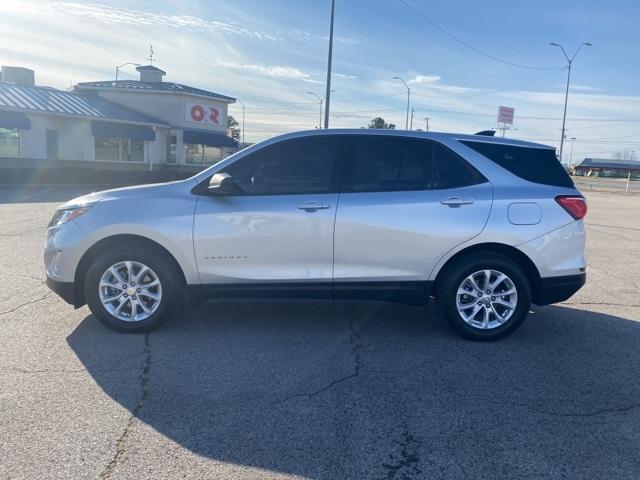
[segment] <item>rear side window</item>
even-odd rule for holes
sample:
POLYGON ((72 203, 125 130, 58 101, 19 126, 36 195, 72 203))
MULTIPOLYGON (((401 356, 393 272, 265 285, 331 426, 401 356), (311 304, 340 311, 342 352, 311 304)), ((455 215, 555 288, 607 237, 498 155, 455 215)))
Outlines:
POLYGON ((452 151, 438 143, 426 140, 365 135, 354 137, 355 144, 350 190, 357 192, 374 191, 408 191, 453 188, 480 183, 487 180, 452 151))
POLYGON ((564 187, 574 187, 573 182, 556 157, 554 150, 549 149, 525 147, 484 142, 462 141, 460 142, 493 161, 510 172, 525 180, 541 184, 564 187))

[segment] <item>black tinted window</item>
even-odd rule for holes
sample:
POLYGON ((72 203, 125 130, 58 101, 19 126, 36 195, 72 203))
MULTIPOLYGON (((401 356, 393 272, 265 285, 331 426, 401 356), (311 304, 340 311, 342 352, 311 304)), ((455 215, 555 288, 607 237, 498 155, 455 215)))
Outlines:
POLYGON ((463 144, 473 149, 519 177, 532 182, 563 187, 574 187, 573 182, 556 157, 554 150, 550 149, 523 147, 493 143, 468 141, 462 141, 463 144))
POLYGON ((230 165, 224 172, 230 174, 233 180, 245 194, 270 194, 321 193, 330 191, 332 169, 338 140, 334 137, 314 137, 286 141, 263 149, 230 165))
POLYGON ((432 141, 389 137, 362 136, 355 139, 354 163, 351 184, 352 191, 397 191, 453 188, 483 182, 484 178, 470 166, 454 153, 444 146, 432 141))

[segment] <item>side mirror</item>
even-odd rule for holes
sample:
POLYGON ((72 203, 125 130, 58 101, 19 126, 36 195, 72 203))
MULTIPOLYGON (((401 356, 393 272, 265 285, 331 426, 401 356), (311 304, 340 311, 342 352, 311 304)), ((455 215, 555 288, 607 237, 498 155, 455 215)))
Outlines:
POLYGON ((232 178, 229 174, 225 173, 215 173, 211 178, 208 185, 207 189, 208 193, 215 195, 227 195, 231 194, 240 193, 239 187, 234 183, 232 178))

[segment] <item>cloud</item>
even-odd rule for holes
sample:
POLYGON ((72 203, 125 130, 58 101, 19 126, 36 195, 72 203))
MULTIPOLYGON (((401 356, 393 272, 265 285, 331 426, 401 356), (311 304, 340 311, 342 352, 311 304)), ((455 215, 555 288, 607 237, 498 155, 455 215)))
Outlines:
POLYGON ((256 64, 242 64, 234 62, 220 62, 220 65, 226 68, 248 70, 268 77, 277 78, 283 78, 302 81, 319 84, 323 82, 312 79, 311 75, 297 68, 289 66, 267 66, 256 64))
POLYGON ((428 85, 434 84, 440 81, 441 77, 437 75, 417 75, 417 76, 413 78, 408 81, 409 84, 430 84, 428 85))
MULTIPOLYGON (((571 88, 571 90, 588 92, 592 92, 601 91, 601 89, 594 87, 584 85, 580 85, 572 84, 570 88, 571 88)), ((563 83, 562 87, 564 88, 565 86, 563 83)))
POLYGON ((139 10, 114 7, 101 4, 67 2, 61 1, 46 3, 28 1, 19 2, 0 2, 0 13, 19 15, 27 18, 33 15, 40 17, 72 17, 104 24, 120 24, 142 26, 156 26, 169 27, 197 32, 218 33, 225 33, 249 36, 263 40, 277 40, 275 36, 269 32, 255 30, 231 21, 216 19, 212 20, 186 15, 174 15, 161 12, 157 13, 139 10))
POLYGON ((352 75, 340 73, 335 72, 333 74, 335 77, 347 79, 354 79, 359 78, 355 75, 352 75))

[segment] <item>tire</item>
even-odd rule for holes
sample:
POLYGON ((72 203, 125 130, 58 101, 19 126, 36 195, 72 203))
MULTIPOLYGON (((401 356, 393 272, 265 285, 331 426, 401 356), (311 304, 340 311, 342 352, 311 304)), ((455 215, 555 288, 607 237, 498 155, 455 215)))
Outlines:
POLYGON ((165 320, 175 302, 180 299, 180 274, 165 252, 144 244, 133 244, 128 246, 114 248, 99 254, 88 269, 85 279, 85 297, 90 310, 104 325, 119 332, 140 333, 152 331, 165 320), (127 273, 132 271, 132 277, 127 273))
POLYGON ((494 341, 509 335, 518 329, 528 314, 531 303, 531 288, 529 280, 521 267, 509 257, 492 253, 483 253, 461 257, 445 269, 436 287, 436 299, 439 311, 453 330, 464 338, 479 341, 494 341), (487 272, 489 272, 489 284, 486 283, 487 272), (502 279, 501 274, 507 277, 502 279))

